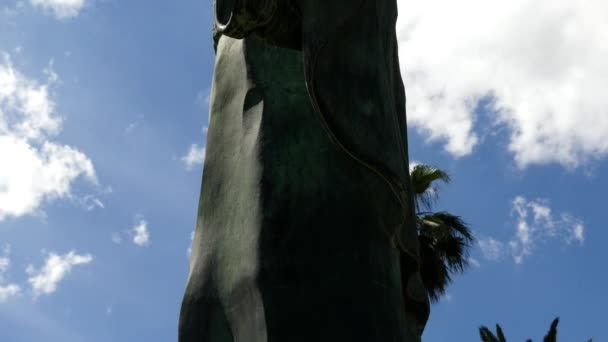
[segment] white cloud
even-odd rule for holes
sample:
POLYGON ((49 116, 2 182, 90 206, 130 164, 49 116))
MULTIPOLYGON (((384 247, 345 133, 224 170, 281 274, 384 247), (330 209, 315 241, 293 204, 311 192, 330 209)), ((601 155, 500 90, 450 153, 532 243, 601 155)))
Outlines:
POLYGON ((50 294, 56 291, 58 283, 62 281, 71 271, 74 266, 86 264, 90 263, 93 259, 90 254, 82 255, 75 254, 75 251, 71 251, 64 255, 60 255, 50 252, 43 267, 38 271, 30 264, 25 271, 31 276, 28 279, 33 291, 34 298, 38 297, 42 294, 50 294))
POLYGON ((562 212, 557 218, 553 215, 548 200, 544 199, 529 200, 522 196, 517 196, 512 202, 512 212, 516 215, 515 234, 507 243, 491 238, 480 239, 479 245, 487 260, 499 260, 505 255, 510 255, 517 264, 521 264, 527 257, 531 256, 538 245, 549 240, 558 240, 569 245, 573 242, 583 245, 585 229, 583 221, 566 212, 562 212))
POLYGON ((573 226, 571 237, 574 240, 580 243, 583 243, 584 241, 584 226, 580 223, 578 223, 573 226))
POLYGON ((47 12, 51 12, 56 18, 60 19, 64 19, 74 17, 78 15, 80 11, 84 8, 85 4, 85 0, 30 0, 31 5, 41 8, 47 12))
POLYGON ((562 213, 560 216, 559 222, 561 222, 562 228, 560 232, 564 241, 568 244, 570 244, 574 242, 580 245, 584 244, 585 238, 585 228, 583 222, 579 219, 568 213, 562 213))
POLYGON ((191 169, 196 165, 201 165, 204 163, 205 155, 205 147, 201 147, 196 144, 192 144, 187 154, 180 159, 185 163, 187 170, 191 169))
POLYGON ((140 220, 133 228, 133 242, 139 246, 145 246, 149 245, 150 241, 148 240, 150 239, 149 232, 147 228, 147 222, 144 220, 140 220))
POLYGON ((44 84, 27 78, 15 69, 8 54, 0 53, 0 166, 0 222, 7 217, 18 217, 36 212, 44 201, 72 197, 71 188, 74 181, 80 177, 87 179, 90 183, 98 184, 92 162, 85 154, 70 146, 59 144, 49 139, 60 132, 61 119, 54 114, 55 104, 50 97, 48 87, 58 79, 52 68, 52 62, 46 72, 48 78, 44 84))
POLYGON ((563 0, 513 1, 485 0, 430 0, 426 1, 398 0, 399 12, 397 27, 400 46, 400 62, 408 99, 408 120, 431 140, 443 141, 448 152, 457 157, 470 154, 483 135, 475 125, 480 121, 475 112, 479 99, 489 95, 493 100, 489 105, 489 123, 510 128, 510 139, 508 147, 518 166, 522 168, 531 164, 558 163, 568 167, 575 167, 594 159, 605 158, 608 153, 608 98, 603 93, 605 81, 608 76, 608 48, 605 43, 608 39, 608 22, 603 14, 608 12, 608 2, 602 0, 574 1, 563 0))
POLYGON ((0 303, 4 302, 10 298, 20 294, 21 290, 20 286, 19 286, 15 284, 11 284, 7 285, 0 285, 0 303))

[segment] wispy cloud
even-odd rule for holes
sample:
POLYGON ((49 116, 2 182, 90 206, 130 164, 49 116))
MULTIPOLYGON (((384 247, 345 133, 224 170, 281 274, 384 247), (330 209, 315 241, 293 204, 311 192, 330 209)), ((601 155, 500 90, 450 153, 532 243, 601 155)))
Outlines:
POLYGON ((408 97, 408 121, 432 141, 442 141, 447 151, 457 157, 470 154, 481 140, 480 131, 476 126, 480 121, 478 115, 488 116, 491 125, 508 128, 510 135, 508 147, 517 165, 522 168, 532 164, 558 163, 568 167, 575 167, 594 159, 605 158, 608 153, 608 98, 602 92, 608 72, 608 50, 605 45, 608 23, 600 13, 608 13, 608 2, 602 0, 576 1, 557 0, 553 1, 445 0, 416 1, 412 0, 398 0, 399 14, 397 25, 402 72, 408 97), (484 114, 474 112, 481 98, 491 99, 484 114))
POLYGON ((188 170, 194 169, 192 168, 197 165, 201 165, 204 163, 205 155, 205 147, 202 147, 196 144, 192 144, 186 155, 181 158, 185 165, 188 170))
POLYGON ((540 244, 550 240, 557 240, 567 244, 576 243, 582 245, 585 238, 585 230, 583 221, 564 211, 555 217, 547 199, 529 200, 522 196, 517 196, 512 202, 512 212, 515 217, 515 231, 513 237, 507 242, 500 241, 490 237, 480 239, 478 243, 483 254, 486 259, 496 261, 507 255, 511 256, 515 262, 519 264, 532 255, 534 251, 540 244))
POLYGON ((468 259, 469 265, 470 265, 476 268, 480 268, 481 266, 480 262, 476 259, 472 257, 469 257, 468 259))
POLYGON ((0 256, 0 284, 4 282, 5 280, 5 274, 8 269, 10 265, 9 252, 10 254, 10 246, 7 245, 7 247, 5 247, 5 250, 2 256, 0 256))
POLYGON ((492 238, 483 238, 478 240, 478 244, 484 256, 487 260, 494 261, 500 260, 503 256, 505 251, 505 247, 503 242, 497 240, 492 238))
POLYGON ((143 115, 139 115, 136 120, 129 122, 129 123, 125 128, 124 132, 127 136, 128 135, 135 131, 144 121, 144 117, 143 115))
POLYGON ((4 274, 7 270, 10 264, 10 260, 6 257, 0 257, 0 282, 3 282, 4 280, 4 274))
POLYGON ((55 104, 49 94, 49 86, 57 81, 58 77, 50 64, 46 71, 48 79, 44 82, 30 79, 21 74, 13 65, 8 54, 0 52, 0 166, 0 221, 10 216, 17 217, 36 212, 44 201, 72 197, 71 188, 73 181, 82 176, 91 183, 98 184, 92 161, 83 153, 73 147, 54 142, 50 139, 60 132, 62 121, 55 113, 55 104))
POLYGON ((36 270, 32 264, 28 265, 26 272, 30 275, 28 281, 32 289, 34 298, 36 298, 43 294, 47 295, 56 291, 58 285, 72 270, 73 266, 88 264, 94 259, 90 254, 80 255, 73 251, 71 251, 64 255, 60 255, 53 253, 49 253, 44 265, 41 269, 36 270))
POLYGON ((3 249, 2 254, 0 257, 0 303, 5 301, 12 297, 19 295, 21 292, 21 286, 12 283, 6 284, 7 280, 6 274, 10 266, 10 245, 6 245, 3 249))
POLYGON ((116 232, 115 232, 111 234, 111 239, 113 243, 117 244, 121 244, 122 242, 122 237, 120 233, 116 232))
POLYGON ((94 210, 98 208, 100 209, 104 209, 105 208, 105 204, 99 198, 94 195, 90 194, 81 197, 77 197, 73 198, 74 202, 79 206, 88 211, 90 211, 94 210))
POLYGON ((85 6, 87 2, 84 0, 30 0, 30 4, 35 7, 40 8, 49 13, 51 13, 58 19, 65 19, 73 17, 76 17, 85 6))
POLYGON ((136 221, 132 227, 121 232, 113 232, 111 235, 111 241, 115 244, 121 244, 126 239, 130 238, 133 243, 138 246, 143 247, 150 245, 150 233, 148 227, 148 223, 141 214, 135 215, 135 221, 136 221))

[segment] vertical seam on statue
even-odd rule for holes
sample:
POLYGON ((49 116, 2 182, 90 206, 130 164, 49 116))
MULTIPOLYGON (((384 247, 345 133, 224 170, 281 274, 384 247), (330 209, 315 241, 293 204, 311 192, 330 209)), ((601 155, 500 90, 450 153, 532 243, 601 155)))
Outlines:
MULTIPOLYGON (((325 129, 335 143, 350 157, 357 162, 375 173, 383 179, 397 199, 399 203, 404 210, 401 214, 402 218, 401 226, 404 226, 407 218, 405 212, 408 208, 402 200, 401 197, 390 180, 389 180, 376 168, 358 157, 345 146, 344 146, 331 129, 323 113, 320 109, 314 90, 314 69, 315 71, 318 60, 319 51, 321 51, 328 42, 327 38, 319 44, 314 56, 311 56, 312 62, 309 68, 310 78, 310 84, 307 88, 312 101, 313 106, 318 113, 325 129)), ((402 249, 415 260, 420 264, 419 256, 414 255, 406 248, 402 249)), ((365 0, 362 0, 358 9, 360 9, 365 4, 365 0)), ((399 239, 397 244, 401 245, 399 239)), ((344 21, 347 22, 348 18, 344 21)), ((342 25, 343 28, 346 25, 342 25)))

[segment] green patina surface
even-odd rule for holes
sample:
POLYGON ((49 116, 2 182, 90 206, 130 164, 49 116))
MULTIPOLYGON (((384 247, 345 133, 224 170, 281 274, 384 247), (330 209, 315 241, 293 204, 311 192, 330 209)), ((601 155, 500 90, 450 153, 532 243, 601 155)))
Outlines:
MULTIPOLYGON (((344 7, 334 22, 338 27, 293 37, 300 49, 284 49, 269 44, 278 39, 263 37, 271 29, 261 26, 250 32, 247 25, 257 15, 249 9, 233 32, 225 31, 218 38, 202 189, 188 281, 180 318, 180 342, 201 341, 386 341, 404 342, 419 341, 419 332, 429 312, 423 287, 417 276, 417 242, 410 197, 405 120, 405 100, 397 63, 394 24, 396 9, 393 1, 359 1, 358 14, 344 15, 344 7), (246 39, 234 39, 224 34, 246 35, 246 39)), ((285 16, 289 22, 260 19, 273 27, 287 28, 285 32, 309 32, 329 17, 325 11, 338 10, 335 4, 324 9, 321 2, 311 1, 297 11, 301 17, 285 16)), ((225 10, 232 4, 219 1, 217 5, 225 10)), ((282 33, 280 41, 285 42, 289 34, 282 33)))

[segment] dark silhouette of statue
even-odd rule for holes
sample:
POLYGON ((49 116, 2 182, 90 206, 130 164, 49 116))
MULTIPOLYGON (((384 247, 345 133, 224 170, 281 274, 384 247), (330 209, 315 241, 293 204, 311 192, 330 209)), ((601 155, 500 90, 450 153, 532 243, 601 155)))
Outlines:
POLYGON ((404 90, 399 69, 395 28, 397 13, 396 0, 216 0, 215 46, 216 55, 205 160, 196 231, 191 254, 190 269, 179 322, 179 342, 304 342, 321 341, 418 342, 429 313, 428 298, 419 276, 419 254, 409 175, 404 90))

